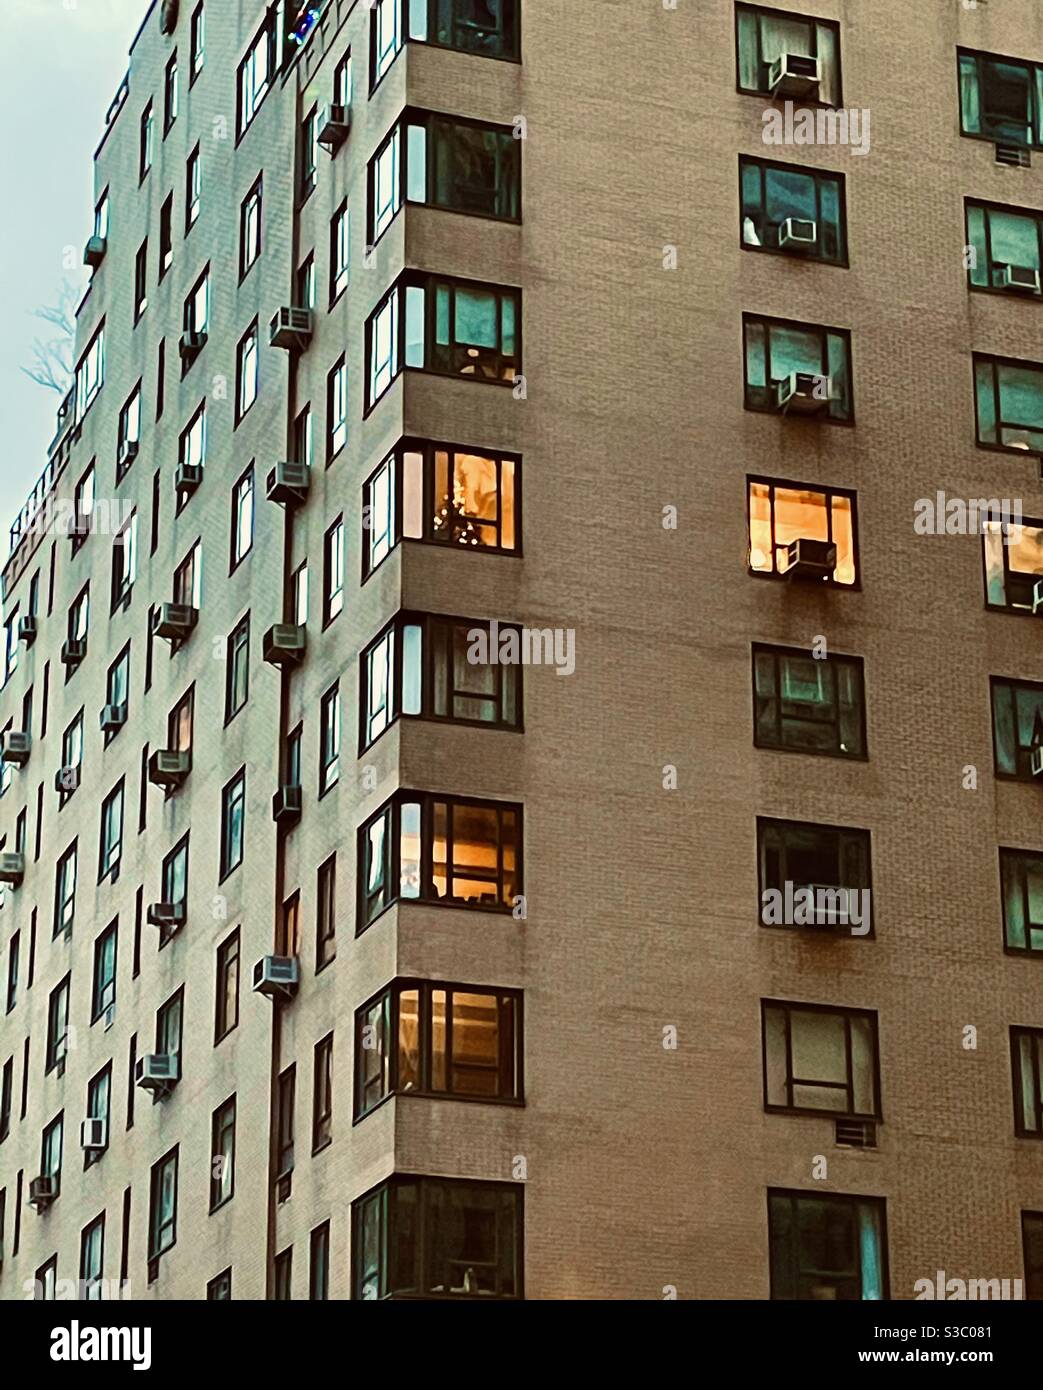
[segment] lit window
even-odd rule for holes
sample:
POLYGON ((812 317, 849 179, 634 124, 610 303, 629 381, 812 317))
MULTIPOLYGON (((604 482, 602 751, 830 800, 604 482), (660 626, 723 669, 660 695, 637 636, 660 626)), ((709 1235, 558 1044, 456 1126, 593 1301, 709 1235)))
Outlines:
POLYGON ((835 560, 832 570, 823 572, 822 580, 841 585, 853 585, 857 579, 856 520, 855 494, 846 491, 782 485, 765 478, 748 478, 749 568, 755 574, 786 575, 802 558, 797 542, 810 540, 835 548, 835 560))
POLYGON ((253 120, 270 87, 271 81, 278 68, 277 47, 277 30, 281 25, 282 12, 280 7, 269 12, 262 27, 239 66, 237 85, 238 100, 237 107, 237 131, 241 137, 253 120))

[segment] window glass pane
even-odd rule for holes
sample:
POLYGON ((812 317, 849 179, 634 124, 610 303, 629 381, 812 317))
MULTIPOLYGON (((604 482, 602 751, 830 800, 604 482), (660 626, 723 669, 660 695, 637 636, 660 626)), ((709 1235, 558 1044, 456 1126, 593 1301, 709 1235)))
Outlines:
POLYGON ((407 198, 412 201, 423 202, 427 201, 427 131, 423 125, 411 123, 407 127, 407 198))
POLYGON ((433 1090, 443 1092, 447 1089, 446 1072, 447 997, 445 989, 433 989, 431 993, 431 1086, 433 1090))
POLYGON ((499 901, 497 885, 498 853, 498 834, 497 813, 495 808, 456 804, 453 808, 452 822, 453 832, 453 855, 451 897, 467 902, 493 905, 499 901))
POLYGON ((499 1067, 499 1014, 498 1001, 496 996, 454 992, 452 998, 452 1021, 453 1027, 451 1088, 454 1093, 490 1097, 499 1096, 501 1089, 499 1067))
POLYGON ((418 802, 402 802, 400 809, 400 895, 405 898, 416 898, 420 896, 420 807, 418 802))
POLYGON ((423 516, 423 456, 418 452, 408 451, 403 456, 403 534, 409 538, 419 539, 424 535, 423 516))
POLYGON ((420 287, 407 285, 405 293, 406 305, 406 329, 405 362, 408 367, 424 367, 424 346, 425 342, 424 325, 425 291, 420 287))
POLYGON ((421 1083, 419 1067, 419 995, 417 989, 403 990, 398 997, 398 1014, 399 1020, 397 1089, 403 1091, 418 1089, 421 1083))
POLYGON ((420 626, 416 624, 406 624, 403 629, 402 713, 412 715, 422 714, 422 634, 420 626))

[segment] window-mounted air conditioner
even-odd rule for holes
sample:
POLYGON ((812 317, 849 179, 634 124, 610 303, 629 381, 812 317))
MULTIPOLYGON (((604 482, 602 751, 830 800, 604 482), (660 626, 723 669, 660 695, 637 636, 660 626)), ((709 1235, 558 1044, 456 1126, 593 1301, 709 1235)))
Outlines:
POLYGON ((302 811, 302 789, 300 784, 285 784, 280 786, 273 797, 272 814, 273 821, 278 825, 288 826, 297 822, 300 818, 302 811))
POLYGON ((198 618, 198 610, 189 605, 174 603, 164 603, 154 612, 152 632, 154 637, 184 642, 195 626, 198 618))
POLYGON ((798 98, 817 98, 820 85, 820 65, 816 58, 801 54, 783 53, 771 65, 769 75, 769 89, 773 97, 798 98))
POLYGON ((14 764, 20 767, 25 765, 30 755, 32 739, 30 733, 23 731, 10 730, 0 736, 0 757, 5 762, 14 764))
POLYGON ((1011 264, 1004 264, 1000 267, 999 286, 1006 290, 1036 294, 1040 294, 1041 282, 1040 271, 1036 268, 1011 264))
POLYGON ((300 970, 298 958, 294 956, 288 957, 271 955, 263 957, 255 963, 253 975, 253 990, 270 998, 277 996, 291 997, 297 990, 300 978, 300 970))
POLYGON ((174 486, 175 492, 179 499, 184 500, 193 495, 203 481, 203 465, 198 462, 181 461, 176 467, 174 477, 174 486))
POLYGON ((6 852, 0 854, 0 882, 14 886, 18 886, 24 877, 25 859, 24 852, 6 852))
POLYGON ((87 1152, 100 1152, 108 1147, 108 1122, 106 1118, 89 1117, 81 1122, 80 1139, 80 1148, 87 1152))
POLYGON ((60 652, 60 662, 68 668, 73 668, 79 665, 86 656, 87 648, 86 638, 70 638, 63 643, 60 652))
POLYGON ((351 128, 351 107, 332 103, 321 110, 318 117, 316 141, 333 156, 347 138, 351 128))
POLYGON ((157 750, 150 756, 147 767, 148 780, 154 786, 166 788, 178 787, 185 781, 191 770, 191 755, 188 751, 172 750, 157 750))
POLYGON ((206 344, 208 335, 205 331, 187 330, 179 338, 178 347, 179 355, 183 361, 189 361, 195 358, 206 344))
POLYGON ((83 255, 83 263, 93 269, 98 268, 105 257, 107 245, 107 239, 93 234, 86 242, 83 255))
POLYGON ((174 930, 184 925, 187 917, 187 909, 185 900, 175 902, 161 902, 150 904, 147 909, 146 918, 148 924, 158 926, 167 934, 172 934, 174 930))
POLYGON ((273 347, 302 351, 307 347, 312 335, 312 313, 310 309, 287 306, 280 308, 270 322, 269 329, 269 344, 273 347))
POLYGON ((834 396, 832 379, 828 375, 800 372, 793 372, 776 383, 776 403, 779 413, 809 415, 825 412, 834 396))
POLYGON ((27 614, 19 619, 17 632, 18 640, 24 643, 25 647, 30 647, 36 639, 38 628, 37 617, 32 614, 27 614))
POLYGON ((306 633, 303 625, 291 624, 274 624, 264 635, 262 642, 262 655, 265 662, 278 666, 297 665, 303 660, 306 647, 306 633))
POLYGON ((32 1179, 29 1185, 28 1203, 39 1213, 46 1209, 54 1201, 58 1194, 58 1180, 55 1176, 40 1175, 32 1179))
POLYGON ((138 1087, 156 1094, 166 1095, 179 1081, 179 1057, 175 1054, 147 1054, 137 1060, 135 1071, 135 1082, 138 1087))
POLYGON ((817 223, 813 220, 789 217, 785 219, 779 227, 779 248, 784 249, 802 249, 813 248, 817 245, 818 237, 817 223))
POLYGON ((106 704, 100 712, 100 729, 105 734, 116 733, 127 721, 127 703, 106 704))
POLYGON ((309 470, 307 464, 291 461, 278 462, 267 475, 266 494, 268 500, 280 504, 302 503, 306 499, 309 487, 309 470))
POLYGON ((826 580, 831 578, 836 568, 837 560, 837 547, 834 542, 805 538, 800 538, 787 545, 785 567, 781 572, 791 579, 826 580))

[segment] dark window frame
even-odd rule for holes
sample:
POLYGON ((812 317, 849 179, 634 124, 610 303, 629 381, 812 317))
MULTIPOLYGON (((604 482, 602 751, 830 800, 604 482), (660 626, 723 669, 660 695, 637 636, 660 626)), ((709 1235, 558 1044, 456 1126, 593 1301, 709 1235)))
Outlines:
POLYGON ((767 87, 747 88, 741 86, 739 56, 740 52, 739 29, 739 12, 752 13, 758 17, 757 34, 757 67, 762 71, 766 65, 762 55, 761 25, 759 21, 763 18, 789 20, 811 25, 815 36, 815 54, 811 55, 818 57, 818 38, 815 26, 822 25, 833 30, 835 39, 836 67, 836 104, 802 100, 799 104, 803 106, 832 106, 837 110, 843 109, 843 66, 841 46, 841 21, 826 19, 813 15, 746 3, 737 3, 734 7, 734 21, 736 72, 736 91, 744 95, 771 96, 767 87))
POLYGON ((819 336, 821 350, 818 374, 832 377, 829 361, 829 336, 834 335, 842 341, 845 355, 847 382, 847 415, 833 415, 828 408, 813 417, 812 423, 816 426, 821 423, 847 428, 855 427, 856 419, 852 335, 850 329, 751 312, 742 312, 743 409, 753 413, 779 416, 774 396, 775 379, 770 376, 771 329, 790 329, 819 336), (758 324, 765 330, 765 371, 766 383, 764 387, 751 386, 749 380, 749 329, 758 324), (755 404, 750 399, 753 391, 764 391, 768 398, 766 404, 755 404))
POLYGON ((1043 361, 1036 361, 974 351, 971 355, 972 388, 974 407, 975 433, 975 446, 983 450, 1020 458, 1027 461, 1039 456, 1039 451, 1030 447, 1025 449, 1000 442, 999 438, 1004 428, 1018 430, 1030 430, 1036 427, 1003 421, 1001 413, 1001 393, 998 368, 1005 367, 1020 369, 1029 369, 1038 374, 1040 391, 1043 396, 1043 361), (978 389, 978 366, 990 367, 995 426, 997 443, 986 442, 982 439, 978 389))
POLYGON ((846 178, 844 173, 822 168, 740 154, 738 158, 739 198, 739 216, 738 237, 740 249, 760 254, 776 255, 846 269, 850 267, 849 256, 846 178), (766 201, 766 171, 774 170, 811 177, 815 183, 816 219, 821 226, 822 220, 822 181, 833 180, 838 184, 839 240, 838 256, 828 257, 809 249, 791 250, 778 246, 754 245, 744 240, 743 223, 745 202, 744 173, 750 167, 759 169, 762 207, 766 201))
POLYGON ((806 649, 779 646, 755 642, 751 644, 751 682, 753 709, 753 743, 755 748, 769 751, 841 758, 846 762, 869 762, 867 731, 867 703, 864 661, 862 657, 844 653, 831 652, 819 661, 806 649), (834 676, 834 717, 829 726, 834 729, 836 746, 830 749, 801 747, 783 742, 782 730, 784 698, 781 687, 783 658, 791 658, 813 662, 823 667, 835 665, 836 670, 845 665, 856 672, 861 695, 859 724, 861 741, 861 752, 844 752, 839 746, 841 736, 840 719, 839 683, 834 676), (766 742, 761 734, 758 707, 760 699, 757 689, 757 663, 760 656, 774 657, 775 712, 776 741, 766 742))
POLYGON ((878 1010, 771 998, 761 998, 761 1041, 764 1112, 771 1114, 807 1115, 839 1120, 851 1119, 883 1121, 878 1010), (845 1020, 845 1064, 847 1079, 844 1084, 793 1075, 792 1026, 792 1013, 815 1013, 835 1016, 845 1020), (854 1109, 854 1075, 850 1024, 855 1018, 867 1021, 871 1031, 873 1050, 873 1089, 875 1104, 871 1112, 854 1109), (770 1009, 784 1012, 786 1053, 783 1064, 789 1103, 782 1105, 770 1102, 768 1085, 769 1073, 767 1016, 770 1009), (848 1105, 843 1109, 800 1105, 793 1101, 794 1089, 801 1086, 810 1086, 822 1089, 845 1090, 848 1105))
POLYGON ((1014 1132, 1016 1137, 1043 1141, 1043 1028, 1030 1026, 1010 1025, 1010 1047, 1014 1121, 1014 1132), (1031 1058, 1035 1120, 1035 1128, 1025 1127, 1022 1100, 1023 1080, 1020 1056, 1019 1043, 1022 1038, 1032 1039, 1031 1058))
POLYGON ((787 857, 801 847, 786 843, 787 832, 795 832, 806 836, 819 834, 836 838, 835 850, 839 867, 843 870, 850 857, 860 857, 863 882, 828 885, 853 890, 868 890, 870 894, 869 931, 863 935, 871 940, 875 935, 875 920, 871 832, 864 828, 757 815, 755 822, 755 850, 757 863, 758 925, 767 930, 801 930, 793 925, 764 923, 762 910, 765 889, 782 889, 785 882, 790 881, 797 887, 807 886, 792 878, 787 871, 787 857), (769 882, 767 859, 768 853, 777 853, 779 857, 779 883, 769 882), (766 842, 772 833, 779 839, 778 846, 772 846, 766 842))
POLYGON ((980 209, 984 214, 985 258, 985 270, 991 282, 987 285, 973 284, 971 277, 971 266, 967 267, 967 286, 970 293, 992 294, 1009 298, 1014 297, 1013 292, 991 283, 995 264, 1007 264, 1003 262, 993 262, 991 214, 997 212, 1036 221, 1036 226, 1041 272, 1041 290, 1035 294, 1019 291, 1017 298, 1043 300, 1043 211, 972 196, 964 196, 964 216, 965 246, 973 246, 970 231, 970 212, 972 208, 980 209))
MULTIPOLYGON (((794 480, 758 474, 746 474, 746 506, 748 555, 752 548, 750 501, 751 485, 758 484, 769 489, 770 525, 772 541, 772 560, 775 565, 774 552, 779 543, 776 538, 776 494, 779 489, 815 493, 825 498, 824 507, 827 520, 827 540, 833 541, 832 498, 843 498, 849 502, 852 528, 852 553, 855 572, 854 582, 850 584, 841 583, 832 576, 819 582, 825 587, 842 592, 859 592, 862 588, 857 491, 825 484, 810 484, 794 480)), ((770 572, 754 569, 747 564, 747 572, 752 577, 773 582, 786 581, 788 576, 775 569, 770 572)))
MULTIPOLYGON (((770 1299, 778 1299, 782 1296, 777 1292, 775 1246, 772 1217, 772 1199, 789 1201, 791 1230, 797 1230, 797 1202, 815 1202, 853 1208, 856 1214, 860 1205, 875 1208, 880 1239, 880 1268, 881 1302, 890 1299, 890 1281, 887 1203, 884 1197, 844 1193, 767 1187, 767 1226, 769 1258, 770 1299)), ((798 1250, 790 1254, 791 1278, 794 1283, 802 1276, 798 1250)), ((861 1264, 856 1232, 856 1260, 857 1276, 861 1287, 861 1264)), ((874 1301, 862 1298, 856 1301, 874 1301)))
POLYGON ((1043 116, 1038 97, 1040 79, 1037 72, 1037 85, 1033 88, 1032 69, 1043 69, 1043 63, 1036 60, 1015 57, 958 45, 956 51, 956 93, 960 137, 982 141, 995 145, 1011 145, 1030 150, 1043 148, 1043 116), (1016 140, 1008 134, 977 132, 966 130, 961 84, 961 62, 963 58, 974 59, 981 115, 985 107, 981 99, 985 90, 983 79, 983 63, 990 62, 1029 69, 1026 87, 1029 137, 1027 141, 1016 140))
POLYGON ((1020 742, 1015 742, 1014 751, 1015 772, 1003 771, 1000 766, 998 752, 998 729, 996 717, 996 691, 1002 689, 1009 690, 1012 701, 1015 740, 1018 740, 1016 701, 1014 697, 1017 690, 1024 689, 1039 692, 1040 706, 1033 723, 1043 722, 1043 682, 994 676, 989 677, 990 695, 989 707, 992 738, 993 766, 994 775, 997 780, 1012 782, 1031 782, 1035 780, 1030 772, 1031 744, 1023 748, 1020 742))
POLYGON ((1009 955, 1025 958, 1043 958, 1043 919, 1037 925, 1031 921, 1029 913, 1029 896, 1025 873, 1018 871, 1014 885, 1020 890, 1023 906, 1026 942, 1025 947, 1011 944, 1007 910, 1008 865, 1018 869, 1018 861, 1036 860, 1043 879, 1043 851, 1025 850, 999 846, 999 859, 1001 912, 1004 952, 1009 955), (1036 946, 1030 945, 1033 931, 1040 933, 1040 944, 1036 946))
POLYGON ((242 953, 241 930, 238 926, 218 944, 215 954, 215 1016, 214 1043, 215 1047, 238 1026, 240 1014, 240 991, 242 979, 242 953), (229 981, 235 972, 234 1011, 227 1011, 226 1007, 229 991, 229 981))
MULTIPOLYGON (((1002 535, 999 549, 1003 560, 1003 589, 1006 602, 1002 604, 990 602, 987 554, 987 534, 983 530, 981 551, 984 606, 986 611, 1024 617, 1033 617, 1030 594, 1028 604, 1012 604, 1012 589, 1020 583, 1030 591, 1037 581, 1043 581, 1043 572, 1037 573, 1013 569, 1010 563, 1010 546, 1002 535), (1012 584, 1011 576, 1015 576, 1012 584)), ((1012 530, 1029 531, 1038 531, 1040 535, 1041 550, 1043 550, 1043 518, 1033 517, 1022 517, 1020 521, 1010 523, 1012 530)))

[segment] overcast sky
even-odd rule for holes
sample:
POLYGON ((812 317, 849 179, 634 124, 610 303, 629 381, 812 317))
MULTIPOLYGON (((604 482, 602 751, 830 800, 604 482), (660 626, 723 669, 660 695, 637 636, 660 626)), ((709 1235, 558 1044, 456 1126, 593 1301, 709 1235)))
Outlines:
POLYGON ((55 303, 64 275, 71 274, 79 292, 87 284, 81 255, 93 218, 92 156, 104 130, 104 115, 128 65, 128 50, 148 7, 149 0, 0 0, 6 38, 0 51, 0 185, 4 191, 4 211, 0 223, 0 303, 3 307, 3 331, 0 335, 0 409, 4 428, 0 467, 0 564, 8 556, 8 529, 46 462, 46 448, 54 432, 59 395, 30 381, 19 369, 31 361, 34 338, 52 336, 48 326, 32 318, 34 308, 55 303), (69 273, 62 264, 68 247, 74 248, 75 268, 69 273))

